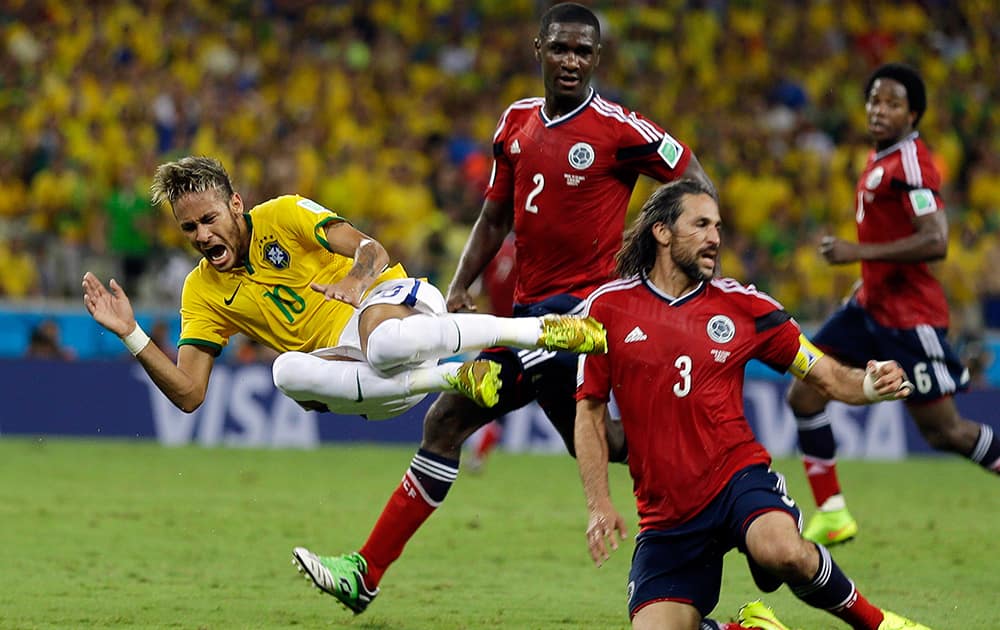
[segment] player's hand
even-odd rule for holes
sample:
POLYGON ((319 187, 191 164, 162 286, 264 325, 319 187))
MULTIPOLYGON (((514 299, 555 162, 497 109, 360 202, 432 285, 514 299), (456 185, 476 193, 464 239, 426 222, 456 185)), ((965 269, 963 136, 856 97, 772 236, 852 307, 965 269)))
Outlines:
POLYGON ((120 337, 127 335, 135 329, 136 322, 133 310, 128 297, 124 290, 114 279, 110 280, 108 289, 92 272, 86 272, 82 282, 85 306, 92 317, 105 328, 120 337))
POLYGON ((358 307, 367 288, 361 280, 347 276, 336 283, 328 284, 322 284, 314 282, 310 285, 313 290, 324 295, 326 300, 337 300, 358 307))
POLYGON ((840 239, 836 237, 827 235, 823 237, 818 248, 821 255, 825 258, 827 262, 834 265, 852 263, 860 259, 858 244, 840 239))
POLYGON ((867 365, 864 383, 864 388, 867 398, 873 402, 907 398, 912 392, 915 386, 907 380, 905 372, 896 361, 881 361, 870 360, 867 365))
POLYGON ((610 556, 610 552, 618 549, 618 540, 624 540, 627 535, 626 526, 623 518, 614 508, 609 501, 590 510, 590 517, 586 533, 590 554, 596 566, 600 567, 610 556))
POLYGON ((476 312, 477 308, 472 298, 467 289, 462 289, 450 288, 448 294, 446 301, 447 305, 448 312, 476 312))

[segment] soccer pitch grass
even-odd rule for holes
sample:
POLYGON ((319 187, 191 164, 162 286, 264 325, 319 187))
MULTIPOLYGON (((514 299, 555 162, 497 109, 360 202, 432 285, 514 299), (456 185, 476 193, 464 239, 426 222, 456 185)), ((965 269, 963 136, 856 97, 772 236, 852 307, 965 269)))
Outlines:
MULTIPOLYGON (((2 438, 0 446, 0 628, 262 628, 465 629, 628 628, 624 592, 632 545, 631 537, 600 570, 591 565, 584 541, 586 514, 574 460, 566 456, 496 454, 481 477, 463 473, 445 503, 416 536, 382 582, 382 592, 366 613, 356 617, 301 578, 290 563, 292 547, 300 544, 327 555, 358 549, 412 456, 413 447, 327 447, 312 451, 166 448, 151 443, 2 438)), ((894 463, 842 462, 841 470, 850 505, 862 528, 858 540, 834 549, 834 556, 871 601, 939 629, 998 626, 993 594, 1000 592, 998 517, 1000 513, 1000 481, 964 461, 942 457, 894 463)), ((829 616, 801 604, 784 588, 771 595, 759 595, 738 552, 728 555, 722 596, 714 617, 729 620, 743 602, 762 597, 789 626, 807 630, 845 627, 829 616)), ((636 518, 626 469, 616 465, 611 468, 612 495, 634 534, 636 518)), ((774 466, 788 476, 792 496, 811 504, 798 460, 779 460, 774 466)))

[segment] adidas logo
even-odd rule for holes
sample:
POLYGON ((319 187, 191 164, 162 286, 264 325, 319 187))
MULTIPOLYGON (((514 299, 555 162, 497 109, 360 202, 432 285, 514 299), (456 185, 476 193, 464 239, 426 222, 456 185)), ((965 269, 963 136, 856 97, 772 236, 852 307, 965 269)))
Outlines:
POLYGON ((647 336, 640 327, 636 326, 636 327, 632 329, 624 339, 624 343, 632 343, 646 340, 647 336))
POLYGON ((515 139, 511 146, 510 151, 511 154, 518 154, 522 151, 519 144, 519 140, 515 139))

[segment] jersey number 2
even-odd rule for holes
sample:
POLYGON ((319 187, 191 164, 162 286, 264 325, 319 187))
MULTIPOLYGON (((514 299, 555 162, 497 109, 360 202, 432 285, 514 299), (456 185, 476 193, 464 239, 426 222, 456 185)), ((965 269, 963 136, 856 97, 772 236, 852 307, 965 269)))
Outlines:
POLYGON ((545 182, 544 176, 540 173, 536 173, 532 180, 535 186, 528 195, 525 202, 525 211, 531 213, 539 213, 539 207, 533 203, 535 198, 541 193, 544 188, 545 182))

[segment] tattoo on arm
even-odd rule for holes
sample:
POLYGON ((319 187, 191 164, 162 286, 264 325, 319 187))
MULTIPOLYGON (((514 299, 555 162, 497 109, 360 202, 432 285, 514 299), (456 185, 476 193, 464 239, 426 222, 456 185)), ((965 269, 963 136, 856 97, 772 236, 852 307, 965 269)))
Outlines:
POLYGON ((362 239, 359 244, 354 257, 354 264, 348 274, 350 276, 359 279, 369 281, 377 277, 380 271, 376 269, 377 255, 376 248, 369 246, 375 243, 370 239, 362 239))

